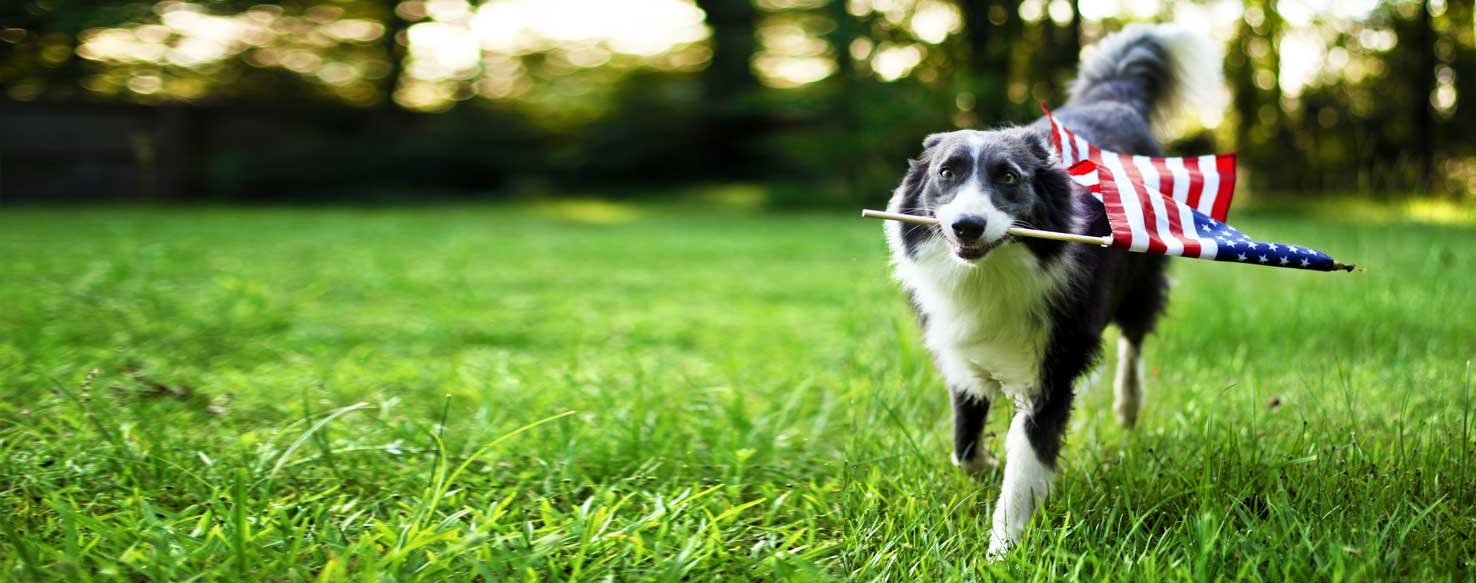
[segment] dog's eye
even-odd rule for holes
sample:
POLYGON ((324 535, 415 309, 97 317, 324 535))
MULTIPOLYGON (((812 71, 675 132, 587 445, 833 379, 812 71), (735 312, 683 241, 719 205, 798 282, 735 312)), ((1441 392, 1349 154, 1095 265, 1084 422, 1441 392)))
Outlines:
POLYGON ((939 176, 946 179, 951 179, 954 174, 951 168, 946 167, 939 169, 939 176))
POLYGON ((1005 184, 1013 184, 1018 181, 1019 177, 1015 172, 1006 171, 1000 176, 1000 181, 1005 184))

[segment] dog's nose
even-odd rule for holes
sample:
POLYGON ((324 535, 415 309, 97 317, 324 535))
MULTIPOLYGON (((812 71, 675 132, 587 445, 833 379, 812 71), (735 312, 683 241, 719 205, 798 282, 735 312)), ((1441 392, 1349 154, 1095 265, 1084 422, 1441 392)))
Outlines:
POLYGON ((952 223, 951 228, 958 239, 963 242, 971 242, 978 239, 982 236, 986 226, 986 222, 983 218, 976 216, 963 216, 952 223))

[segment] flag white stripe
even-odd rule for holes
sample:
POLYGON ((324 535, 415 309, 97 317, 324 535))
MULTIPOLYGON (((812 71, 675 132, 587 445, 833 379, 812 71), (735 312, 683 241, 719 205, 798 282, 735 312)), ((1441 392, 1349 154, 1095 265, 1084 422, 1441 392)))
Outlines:
POLYGON ((1094 170, 1090 172, 1082 175, 1071 175, 1072 179, 1079 184, 1086 187, 1093 187, 1099 185, 1099 177, 1097 171, 1094 170))
POLYGON ((1207 239, 1202 237, 1193 218, 1193 210, 1188 204, 1190 193, 1190 175, 1181 157, 1170 157, 1163 160, 1172 177, 1172 197, 1177 203, 1177 211, 1180 215, 1180 223, 1185 235, 1198 242, 1200 247, 1196 258, 1211 258, 1215 255, 1216 243, 1213 239, 1207 239))
POLYGON ((1120 196, 1125 214, 1130 226, 1131 238, 1130 250, 1136 252, 1145 252, 1148 247, 1149 236, 1144 224, 1144 217, 1135 186, 1128 180, 1120 179, 1116 177, 1128 175, 1119 156, 1113 155, 1103 155, 1102 162, 1106 165, 1120 196))
POLYGON ((1165 254, 1214 259, 1218 253, 1218 241, 1201 233, 1195 216, 1212 217, 1223 181, 1219 171, 1217 155, 1196 156, 1197 168, 1190 170, 1183 157, 1154 157, 1126 155, 1104 150, 1093 150, 1088 141, 1055 122, 1054 128, 1059 146, 1057 151, 1065 168, 1089 159, 1099 164, 1101 168, 1072 178, 1099 200, 1103 200, 1101 172, 1108 172, 1121 198, 1122 214, 1127 222, 1131 251, 1146 252, 1155 237, 1164 246, 1165 254), (1126 170, 1128 164, 1133 164, 1141 180, 1134 184, 1126 170), (1146 218, 1143 200, 1147 200, 1154 215, 1152 223, 1146 218), (1185 247, 1196 242, 1199 248, 1197 253, 1186 255, 1185 247), (1178 219, 1179 229, 1173 229, 1171 216, 1178 219), (1191 197, 1197 199, 1196 204, 1188 204, 1191 197), (1140 193, 1147 195, 1140 200, 1140 193))
POLYGON ((1216 156, 1212 155, 1199 156, 1199 169, 1203 177, 1203 191, 1196 209, 1207 216, 1213 216, 1213 211, 1219 188, 1220 177, 1218 171, 1216 156))
MULTIPOLYGON (((1172 195, 1175 200, 1183 203, 1187 203, 1189 199, 1189 192, 1190 180, 1187 168, 1184 166, 1182 158, 1175 157, 1165 158, 1165 165, 1170 171, 1172 183, 1172 195)), ((1188 225, 1193 223, 1183 223, 1181 224, 1188 225)))
POLYGON ((1194 211, 1187 203, 1179 202, 1175 205, 1180 215, 1180 221, 1187 235, 1193 237, 1201 246, 1197 258, 1214 258, 1217 252, 1217 243, 1214 239, 1202 236, 1194 219, 1194 211))
POLYGON ((1161 193, 1161 182, 1157 171, 1147 156, 1130 156, 1131 160, 1137 168, 1145 186, 1152 193, 1161 193))
POLYGON ((1184 252, 1184 244, 1173 232, 1168 209, 1160 185, 1159 174, 1149 158, 1145 156, 1132 156, 1132 163, 1137 167, 1145 187, 1148 191, 1148 198, 1154 212, 1154 224, 1148 227, 1157 232, 1158 238, 1166 247, 1165 255, 1182 256, 1184 252))

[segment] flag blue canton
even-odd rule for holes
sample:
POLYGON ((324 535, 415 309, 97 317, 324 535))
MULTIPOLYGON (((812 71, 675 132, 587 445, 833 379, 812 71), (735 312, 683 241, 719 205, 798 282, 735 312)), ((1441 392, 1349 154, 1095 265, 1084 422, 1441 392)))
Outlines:
POLYGON ((1323 252, 1300 246, 1254 240, 1225 223, 1195 212, 1193 216, 1198 237, 1202 239, 1213 239, 1218 246, 1214 260, 1324 271, 1332 271, 1335 267, 1335 260, 1323 252))

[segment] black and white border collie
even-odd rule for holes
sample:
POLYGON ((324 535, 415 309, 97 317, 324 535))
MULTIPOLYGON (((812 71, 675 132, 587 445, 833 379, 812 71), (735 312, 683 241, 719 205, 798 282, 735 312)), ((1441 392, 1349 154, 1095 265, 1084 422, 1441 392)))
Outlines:
MULTIPOLYGON (((1134 425, 1142 402, 1140 350, 1166 302, 1165 258, 1079 244, 1010 237, 1005 231, 1012 226, 1101 235, 1109 232, 1102 206, 1073 184, 1053 152, 1049 122, 1043 118, 1029 125, 986 131, 964 130, 930 135, 889 202, 889 211, 937 217, 938 227, 887 222, 885 229, 897 276, 916 310, 925 341, 949 390, 954 412, 953 464, 970 473, 996 463, 978 443, 991 403, 1010 400, 1014 413, 1006 438, 1003 483, 994 511, 989 553, 996 558, 1017 542, 1034 509, 1049 493, 1073 399, 1073 385, 1098 357, 1104 328, 1111 322, 1121 329, 1115 385, 1115 413, 1123 425, 1134 425)), ((1097 147, 1122 153, 1163 155, 1150 127, 1173 107, 1199 99, 1219 100, 1221 59, 1209 40, 1169 26, 1132 26, 1101 41, 1082 64, 1066 105, 1054 112, 1059 121, 1097 147)))

